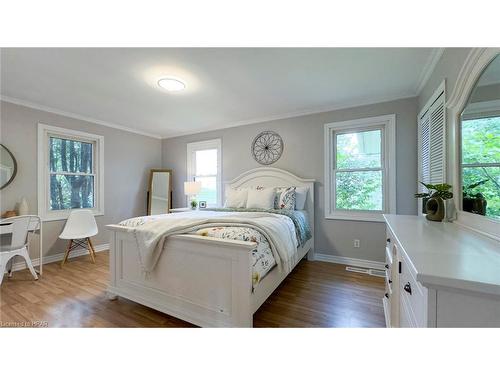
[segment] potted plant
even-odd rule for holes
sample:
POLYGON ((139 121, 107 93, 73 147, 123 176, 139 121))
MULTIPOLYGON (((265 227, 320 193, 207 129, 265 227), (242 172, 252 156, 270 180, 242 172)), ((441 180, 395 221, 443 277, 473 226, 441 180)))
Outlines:
POLYGON ((449 190, 453 187, 448 184, 424 184, 423 182, 419 182, 428 190, 424 193, 416 193, 414 198, 422 198, 422 213, 425 213, 428 220, 438 221, 442 221, 446 216, 446 208, 445 200, 453 198, 453 193, 449 190))
POLYGON ((191 199, 190 206, 191 204, 191 209, 194 210, 197 208, 198 204, 196 200, 194 198, 192 201, 191 199))
POLYGON ((483 195, 480 192, 474 193, 473 190, 489 181, 489 179, 487 179, 465 186, 464 185, 462 189, 463 195, 463 210, 469 212, 485 216, 486 214, 487 202, 483 195))

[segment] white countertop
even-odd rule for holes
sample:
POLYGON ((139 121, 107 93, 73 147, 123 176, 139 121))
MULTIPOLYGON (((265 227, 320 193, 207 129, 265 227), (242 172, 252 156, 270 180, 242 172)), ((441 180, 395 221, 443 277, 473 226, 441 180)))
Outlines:
POLYGON ((406 254, 411 261, 417 273, 417 281, 430 288, 443 287, 448 287, 500 295, 500 242, 493 240, 453 223, 445 222, 431 222, 421 216, 399 215, 384 215, 385 220, 406 254))

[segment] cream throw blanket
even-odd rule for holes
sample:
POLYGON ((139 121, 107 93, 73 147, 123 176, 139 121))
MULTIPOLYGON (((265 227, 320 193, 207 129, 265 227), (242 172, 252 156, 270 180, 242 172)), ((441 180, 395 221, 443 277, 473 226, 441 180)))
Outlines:
POLYGON ((129 231, 133 233, 136 240, 142 270, 147 274, 153 270, 163 250, 165 240, 171 235, 191 233, 202 228, 218 226, 243 226, 252 228, 259 231, 265 236, 269 243, 277 264, 279 268, 291 272, 293 261, 296 261, 298 243, 293 222, 290 218, 283 215, 261 212, 225 212, 203 211, 193 211, 173 214, 134 218, 123 221, 120 225, 126 226, 129 231))

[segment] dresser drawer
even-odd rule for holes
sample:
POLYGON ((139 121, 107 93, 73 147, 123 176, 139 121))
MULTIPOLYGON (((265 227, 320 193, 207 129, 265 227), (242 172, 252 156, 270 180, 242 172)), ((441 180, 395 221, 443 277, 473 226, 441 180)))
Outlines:
MULTIPOLYGON (((415 322, 416 327, 427 327, 427 289, 416 281, 414 271, 411 267, 407 259, 402 255, 400 258, 401 264, 399 279, 399 293, 401 297, 401 305, 405 305, 404 312, 409 314, 412 316, 405 318, 415 322)), ((403 309, 400 310, 403 314, 403 309)))

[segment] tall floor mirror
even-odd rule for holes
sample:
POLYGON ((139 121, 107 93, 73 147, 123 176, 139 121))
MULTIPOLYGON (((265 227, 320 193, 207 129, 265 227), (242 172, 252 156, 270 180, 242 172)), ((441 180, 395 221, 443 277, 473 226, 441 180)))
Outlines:
POLYGON ((148 215, 152 215, 167 214, 172 207, 171 203, 172 199, 172 170, 168 169, 151 169, 150 172, 148 198, 148 215))

